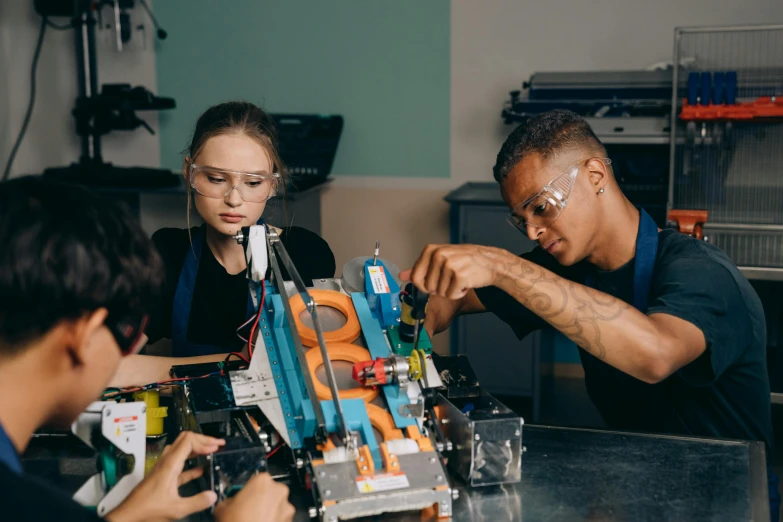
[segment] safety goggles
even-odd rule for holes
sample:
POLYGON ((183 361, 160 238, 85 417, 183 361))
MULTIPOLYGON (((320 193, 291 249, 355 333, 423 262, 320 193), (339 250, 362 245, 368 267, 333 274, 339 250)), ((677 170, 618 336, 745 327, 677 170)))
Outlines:
MULTIPOLYGON (((507 217, 508 223, 527 235, 527 227, 544 228, 550 226, 559 216, 566 206, 580 168, 593 158, 587 158, 576 162, 570 165, 563 171, 556 176, 534 195, 515 207, 507 217)), ((600 158, 608 166, 611 162, 610 158, 600 158)))
POLYGON ((144 345, 146 340, 144 336, 144 332, 149 320, 148 316, 144 314, 112 314, 110 313, 104 324, 111 332, 120 348, 123 356, 131 355, 139 352, 144 345))
POLYGON ((203 165, 189 164, 189 179, 191 187, 199 194, 205 197, 216 199, 224 199, 228 197, 232 190, 236 189, 243 201, 258 203, 265 202, 276 195, 281 177, 279 173, 269 173, 263 172, 251 173, 227 170, 203 165))

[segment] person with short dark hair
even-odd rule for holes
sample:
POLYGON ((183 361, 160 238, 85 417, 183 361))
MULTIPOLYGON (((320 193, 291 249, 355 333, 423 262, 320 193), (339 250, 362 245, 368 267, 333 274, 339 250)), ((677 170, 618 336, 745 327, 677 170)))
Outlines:
MULTIPOLYGON (((578 345, 588 393, 608 426, 615 429, 764 441, 769 460, 773 450, 764 311, 755 290, 724 252, 714 246, 671 229, 659 230, 648 214, 638 209, 621 193, 605 149, 584 118, 563 109, 534 116, 511 133, 500 150, 493 170, 503 198, 511 210, 508 221, 540 246, 520 257, 501 249, 474 245, 428 245, 411 270, 400 275, 431 295, 425 325, 432 334, 446 329, 457 314, 490 311, 509 324, 520 339, 534 330, 552 326, 578 345)), ((769 472, 769 488, 773 518, 777 519, 780 500, 775 475, 769 472)))
MULTIPOLYGON (((66 495, 24 474, 20 457, 36 430, 45 425, 67 428, 90 403, 97 400, 123 358, 136 352, 145 342, 144 331, 149 313, 159 296, 164 270, 159 256, 139 226, 126 212, 85 189, 31 176, 0 183, 0 397, 0 500, 4 520, 22 521, 79 520, 98 520, 97 514, 80 506, 66 495)), ((112 522, 159 520, 176 520, 210 507, 217 500, 214 492, 206 491, 191 497, 180 497, 177 487, 202 475, 199 467, 182 472, 187 458, 215 452, 224 441, 184 431, 152 470, 123 503, 105 517, 112 522)), ((214 509, 217 520, 250 521, 292 520, 294 510, 287 501, 287 489, 264 474, 253 478, 239 494, 214 509)))

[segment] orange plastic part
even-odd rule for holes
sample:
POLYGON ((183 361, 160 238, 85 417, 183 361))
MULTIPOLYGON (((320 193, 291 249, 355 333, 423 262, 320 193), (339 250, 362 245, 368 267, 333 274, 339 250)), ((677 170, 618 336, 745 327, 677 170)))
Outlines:
MULTIPOLYGON (((320 306, 328 306, 336 309, 346 317, 346 323, 337 330, 323 332, 325 342, 341 342, 350 343, 357 339, 361 333, 361 328, 352 301, 350 297, 337 291, 312 289, 308 291, 313 300, 320 306)), ((315 330, 304 325, 300 318, 301 313, 305 311, 305 305, 301 295, 297 294, 290 299, 290 303, 295 323, 303 345, 310 347, 318 346, 317 336, 315 330)))
POLYGON ((768 97, 760 97, 751 102, 729 104, 689 105, 685 99, 679 117, 683 120, 749 120, 759 118, 783 118, 783 99, 768 97))
POLYGON ((390 413, 382 408, 372 404, 366 404, 366 408, 371 425, 376 429, 381 432, 384 441, 399 439, 405 438, 402 431, 396 428, 393 418, 390 413))
MULTIPOLYGON (((342 342, 333 343, 327 344, 327 350, 330 360, 335 361, 345 361, 351 363, 355 363, 371 359, 371 355, 367 349, 355 345, 342 342)), ((320 400, 332 400, 331 390, 316 378, 315 370, 322 365, 323 361, 320 349, 310 349, 306 354, 306 359, 317 398, 320 400)), ((346 390, 340 390, 339 395, 341 399, 362 399, 366 402, 370 402, 379 394, 379 390, 375 388, 360 387, 346 390)))
POLYGON ((703 227, 708 218, 708 210, 670 210, 668 216, 668 220, 677 224, 677 228, 681 233, 692 236, 701 241, 703 232, 703 227))
POLYGON ((390 452, 387 447, 385 443, 380 444, 380 449, 382 460, 385 469, 388 473, 399 471, 399 461, 396 455, 390 452))
POLYGON ((419 431, 417 426, 411 425, 406 427, 406 432, 409 438, 413 439, 418 443, 420 451, 424 452, 429 451, 434 451, 434 448, 430 439, 421 435, 419 431))
POLYGON ((373 474, 375 470, 374 466, 374 462, 369 448, 367 445, 363 445, 363 446, 359 448, 358 455, 356 462, 358 471, 360 475, 369 476, 373 474))

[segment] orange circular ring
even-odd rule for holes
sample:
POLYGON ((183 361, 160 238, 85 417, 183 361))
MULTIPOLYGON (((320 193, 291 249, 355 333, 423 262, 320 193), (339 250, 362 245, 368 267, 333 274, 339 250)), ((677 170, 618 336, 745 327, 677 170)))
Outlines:
MULTIPOLYGON (((346 295, 336 291, 329 290, 309 289, 308 291, 312 299, 320 306, 328 306, 336 309, 346 317, 346 324, 336 330, 323 332, 325 343, 341 342, 350 343, 357 339, 361 333, 361 328, 351 298, 346 295)), ((303 345, 310 347, 318 346, 317 336, 315 330, 304 325, 299 317, 305 309, 305 304, 300 294, 297 294, 289 300, 294 318, 294 321, 303 345)))
MULTIPOLYGON (((371 360, 371 356, 368 350, 359 346, 342 342, 326 344, 330 360, 335 361, 343 361, 354 363, 371 360)), ((320 349, 314 348, 307 351, 306 359, 316 395, 319 400, 332 400, 331 390, 319 381, 315 374, 316 369, 323 364, 323 360, 320 349)), ((372 401, 379 393, 378 387, 360 387, 351 389, 339 391, 339 398, 344 399, 362 399, 366 402, 372 401)))
POLYGON ((383 442, 391 440, 400 439, 404 438, 402 431, 395 426, 393 418, 389 412, 382 408, 373 404, 365 404, 371 425, 381 433, 383 440, 378 442, 383 442))

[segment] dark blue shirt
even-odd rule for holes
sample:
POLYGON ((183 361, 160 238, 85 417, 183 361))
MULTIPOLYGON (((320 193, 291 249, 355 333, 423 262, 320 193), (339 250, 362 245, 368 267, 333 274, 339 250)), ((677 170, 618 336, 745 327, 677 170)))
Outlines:
POLYGON ((22 467, 19 455, 15 447, 1 425, 0 423, 0 462, 4 463, 8 468, 20 475, 23 473, 22 467))

